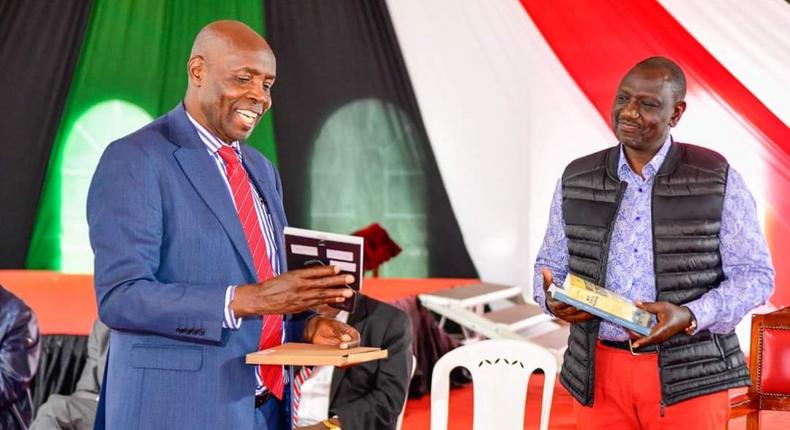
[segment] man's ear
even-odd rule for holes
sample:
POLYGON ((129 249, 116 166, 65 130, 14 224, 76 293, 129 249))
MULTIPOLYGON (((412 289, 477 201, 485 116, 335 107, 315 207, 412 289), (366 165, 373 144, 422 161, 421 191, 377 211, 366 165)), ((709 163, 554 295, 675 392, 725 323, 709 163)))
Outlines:
POLYGON ((187 66, 188 78, 191 84, 197 87, 201 86, 204 78, 205 70, 205 63, 203 57, 199 55, 195 55, 188 60, 187 66))
POLYGON ((677 125, 686 109, 686 103, 683 99, 675 104, 672 115, 669 122, 670 127, 674 127, 677 125))

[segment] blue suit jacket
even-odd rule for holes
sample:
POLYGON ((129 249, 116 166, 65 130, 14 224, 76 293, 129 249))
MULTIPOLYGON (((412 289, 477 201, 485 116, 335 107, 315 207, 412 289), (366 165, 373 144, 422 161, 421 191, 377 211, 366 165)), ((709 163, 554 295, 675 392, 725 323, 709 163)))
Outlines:
MULTIPOLYGON (((261 327, 261 318, 245 318, 239 331, 222 328, 225 291, 228 285, 256 282, 256 275, 247 243, 231 196, 214 162, 180 104, 174 110, 132 134, 112 143, 104 152, 91 183, 87 209, 91 244, 95 254, 95 283, 100 319, 112 328, 103 402, 107 429, 215 429, 219 428, 254 429, 254 367, 244 363, 245 354, 257 350, 261 327)), ((281 263, 285 267, 282 231, 286 223, 279 177, 273 165, 258 152, 242 144, 244 164, 271 214, 281 263)), ((286 339, 302 340, 303 318, 289 317, 285 321, 286 339)))

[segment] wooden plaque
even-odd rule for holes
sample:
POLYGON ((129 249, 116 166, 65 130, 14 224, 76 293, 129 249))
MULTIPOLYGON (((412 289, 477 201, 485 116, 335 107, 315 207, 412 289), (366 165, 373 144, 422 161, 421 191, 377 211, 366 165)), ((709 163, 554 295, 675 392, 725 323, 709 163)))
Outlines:
POLYGON ((369 361, 384 359, 388 357, 388 350, 371 347, 359 347, 347 349, 340 349, 334 346, 317 345, 305 343, 288 343, 246 355, 246 364, 318 366, 327 365, 342 367, 369 361))

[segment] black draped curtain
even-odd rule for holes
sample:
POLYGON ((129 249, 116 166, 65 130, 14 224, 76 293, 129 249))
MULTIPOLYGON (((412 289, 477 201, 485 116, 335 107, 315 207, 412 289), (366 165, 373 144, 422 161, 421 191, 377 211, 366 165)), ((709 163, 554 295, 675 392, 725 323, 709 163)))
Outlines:
POLYGON ((54 135, 57 131, 93 2, 89 0, 2 0, 0 4, 0 115, 0 203, 0 268, 20 268, 24 267, 42 185, 50 156, 54 135))
POLYGON ((415 276, 476 277, 475 270, 467 251, 436 165, 385 0, 302 1, 266 0, 265 8, 267 35, 277 57, 277 81, 273 90, 273 111, 281 176, 284 183, 286 212, 292 225, 343 232, 351 232, 371 222, 380 222, 404 249, 403 254, 384 266, 383 276, 415 276))
POLYGON ((36 374, 30 388, 33 401, 34 412, 53 394, 69 395, 73 393, 88 357, 88 351, 87 347, 88 337, 76 335, 43 335, 41 339, 41 353, 36 374))

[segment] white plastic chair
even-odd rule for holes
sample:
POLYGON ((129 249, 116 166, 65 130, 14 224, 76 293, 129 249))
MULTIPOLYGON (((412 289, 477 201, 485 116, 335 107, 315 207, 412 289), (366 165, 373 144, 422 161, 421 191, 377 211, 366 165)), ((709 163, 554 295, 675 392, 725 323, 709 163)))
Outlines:
MULTIPOLYGON (((396 426, 396 430, 401 430, 403 419, 405 412, 406 406, 408 401, 408 397, 409 385, 407 385, 406 398, 404 399, 404 403, 401 411, 398 417, 396 426)), ((412 361, 412 365, 410 377, 410 382, 413 377, 415 373, 417 364, 417 360, 416 356, 412 355, 413 360, 412 361)))
POLYGON ((541 369, 545 375, 541 410, 540 429, 547 430, 557 367, 556 359, 549 351, 529 342, 504 339, 493 339, 462 346, 444 355, 436 364, 432 372, 431 397, 431 430, 444 430, 448 429, 449 377, 451 370, 457 367, 463 367, 469 370, 472 376, 474 399, 474 411, 473 430, 499 429, 504 430, 524 429, 524 412, 529 378, 535 369, 541 369))

